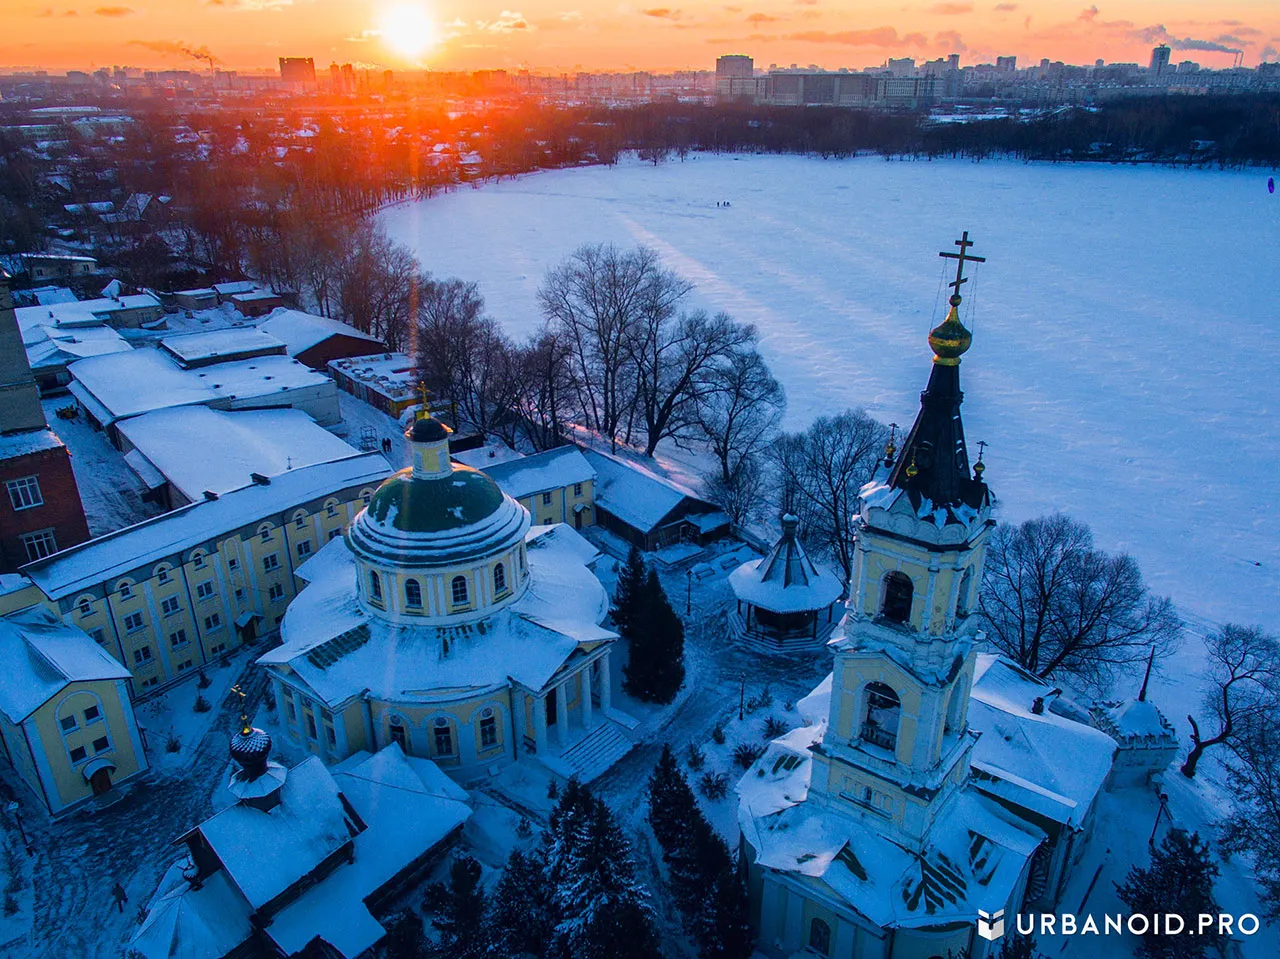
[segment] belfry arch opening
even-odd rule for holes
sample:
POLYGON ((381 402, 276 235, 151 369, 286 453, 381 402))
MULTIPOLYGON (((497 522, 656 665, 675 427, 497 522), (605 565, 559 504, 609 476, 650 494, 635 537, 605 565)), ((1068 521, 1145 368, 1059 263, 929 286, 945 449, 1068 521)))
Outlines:
POLYGON ((872 744, 891 751, 895 751, 901 711, 901 702, 895 690, 886 684, 879 682, 871 682, 865 687, 864 698, 864 713, 860 733, 860 738, 872 744))
POLYGON ((900 571, 892 571, 885 576, 880 614, 886 620, 897 623, 906 623, 910 619, 914 588, 911 578, 900 571))

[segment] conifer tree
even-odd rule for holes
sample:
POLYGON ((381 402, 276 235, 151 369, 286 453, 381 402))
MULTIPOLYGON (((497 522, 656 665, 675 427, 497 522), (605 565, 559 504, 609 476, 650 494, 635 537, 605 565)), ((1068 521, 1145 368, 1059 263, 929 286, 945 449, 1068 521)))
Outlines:
POLYGON ((664 853, 675 846, 684 834, 690 821, 699 813, 694 795, 668 744, 664 744, 662 753, 648 782, 648 821, 664 853))
POLYGON ((424 905, 433 916, 432 923, 441 934, 440 945, 444 953, 456 959, 477 959, 486 953, 485 896, 481 883, 482 870, 479 863, 471 856, 460 856, 451 864, 448 884, 436 883, 427 888, 424 905))
POLYGON ((615 592, 613 619, 620 632, 625 632, 628 618, 638 598, 643 590, 646 579, 646 568, 641 551, 632 545, 625 565, 619 576, 615 592))
POLYGON ((703 934, 699 936, 700 954, 706 959, 746 959, 754 952, 755 938, 749 919, 749 904, 745 885, 734 864, 730 861, 716 876, 712 886, 708 904, 709 922, 703 923, 703 934))
POLYGON ((428 959, 428 948, 424 932, 424 924, 419 915, 411 909, 393 915, 386 925, 386 934, 380 944, 380 953, 383 959, 428 959))
POLYGON ((629 641, 630 657, 624 671, 624 686, 629 693, 644 701, 662 704, 670 703, 683 684, 685 673, 683 660, 684 626, 665 594, 655 570, 650 568, 642 591, 632 600, 623 634, 629 641))
MULTIPOLYGON (((1208 845, 1195 833, 1188 834, 1185 830, 1171 828, 1158 848, 1153 851, 1148 869, 1132 867, 1123 885, 1117 884, 1117 895, 1133 914, 1160 915, 1162 934, 1167 914, 1181 915, 1187 929, 1198 932, 1197 923, 1199 914, 1216 914, 1222 911, 1213 898, 1213 883, 1219 872, 1208 845)), ((1219 939, 1214 928, 1203 934, 1166 935, 1150 933, 1142 937, 1141 954, 1148 959, 1198 959, 1219 939)))
POLYGON ((551 936, 551 906, 544 876, 544 863, 540 855, 516 850, 511 853, 501 879, 492 893, 487 920, 491 955, 509 959, 527 956, 541 957, 546 955, 551 936))

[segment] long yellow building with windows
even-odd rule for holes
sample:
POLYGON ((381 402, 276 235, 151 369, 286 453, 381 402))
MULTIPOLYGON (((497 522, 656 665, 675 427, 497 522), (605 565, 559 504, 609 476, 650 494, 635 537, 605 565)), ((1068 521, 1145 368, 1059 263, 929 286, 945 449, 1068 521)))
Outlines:
POLYGON ((248 486, 212 497, 29 564, 21 570, 36 587, 0 596, 1 611, 40 602, 65 622, 84 631, 129 670, 133 696, 152 692, 255 640, 276 631, 298 587, 294 571, 344 529, 391 471, 379 453, 364 453, 257 478, 248 486))
POLYGON ((282 726, 294 742, 328 762, 397 742, 408 755, 430 758, 461 782, 482 778, 527 753, 557 774, 592 779, 629 750, 634 720, 612 707, 618 635, 600 625, 608 612, 608 595, 589 567, 596 551, 566 524, 532 527, 530 513, 483 472, 450 462, 447 427, 427 417, 408 430, 413 465, 382 483, 342 538, 329 544, 297 572, 306 585, 290 605, 282 624, 282 645, 260 658, 272 676, 282 726))

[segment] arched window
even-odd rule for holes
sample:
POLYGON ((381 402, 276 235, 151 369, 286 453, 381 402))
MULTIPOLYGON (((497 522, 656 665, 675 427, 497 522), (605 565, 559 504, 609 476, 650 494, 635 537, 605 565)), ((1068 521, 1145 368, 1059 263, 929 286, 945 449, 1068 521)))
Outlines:
POLYGON ((504 564, 498 563, 494 568, 493 575, 495 594, 503 594, 507 589, 506 574, 504 564))
POLYGON ((809 937, 809 948, 821 955, 826 956, 830 954, 831 936, 830 926, 822 919, 815 918, 811 921, 809 937))
POLYGON ((392 716, 389 720, 389 733, 391 741, 399 745, 403 752, 408 756, 407 732, 402 719, 398 716, 392 716))
POLYGON ((435 751, 435 755, 447 757, 454 754, 452 727, 449 721, 444 718, 437 718, 433 724, 433 735, 435 751))
POLYGON ((85 598, 86 599, 81 599, 78 605, 78 612, 81 617, 86 617, 92 614, 92 607, 89 599, 85 598))
POLYGON ((369 570, 369 589, 371 599, 381 602, 383 598, 383 594, 381 580, 378 572, 374 570, 369 570))
POLYGON ((881 682, 871 682, 865 689, 865 714, 861 729, 861 738, 874 745, 890 750, 895 750, 901 707, 899 697, 891 687, 881 682))
POLYGON ((420 583, 415 579, 410 578, 406 580, 404 587, 406 604, 408 608, 420 609, 422 606, 422 593, 420 583))
POLYGON ((913 594, 913 582, 907 575, 899 571, 892 571, 885 577, 884 596, 880 615, 891 622, 906 623, 910 619, 913 594))
POLYGON ((956 615, 960 617, 970 615, 970 595, 973 577, 973 567, 966 567, 961 579, 957 600, 956 615))
POLYGON ((467 604, 468 600, 468 588, 466 579, 462 576, 455 576, 451 582, 451 596, 453 605, 458 606, 467 604))

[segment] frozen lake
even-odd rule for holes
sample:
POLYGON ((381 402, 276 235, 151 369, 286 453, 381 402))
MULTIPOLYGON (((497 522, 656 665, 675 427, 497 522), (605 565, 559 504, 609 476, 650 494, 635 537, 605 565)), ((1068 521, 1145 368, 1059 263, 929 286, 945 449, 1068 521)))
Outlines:
POLYGON ((1279 630, 1280 391, 1274 349, 1280 286, 1280 196, 1266 193, 1266 174, 1066 165, 699 156, 655 168, 637 163, 540 174, 390 209, 382 217, 393 236, 412 247, 432 274, 478 280, 490 311, 517 337, 540 325, 535 293, 544 271, 583 242, 646 243, 697 285, 696 303, 758 325, 766 357, 789 393, 788 427, 801 427, 819 413, 859 405, 886 422, 911 423, 930 369, 926 332, 941 316, 939 256, 967 228, 988 260, 965 290, 975 341, 963 364, 967 439, 989 441, 987 478, 1010 521, 1060 509, 1092 524, 1101 546, 1135 554, 1151 584, 1196 619, 1254 622, 1279 630))

